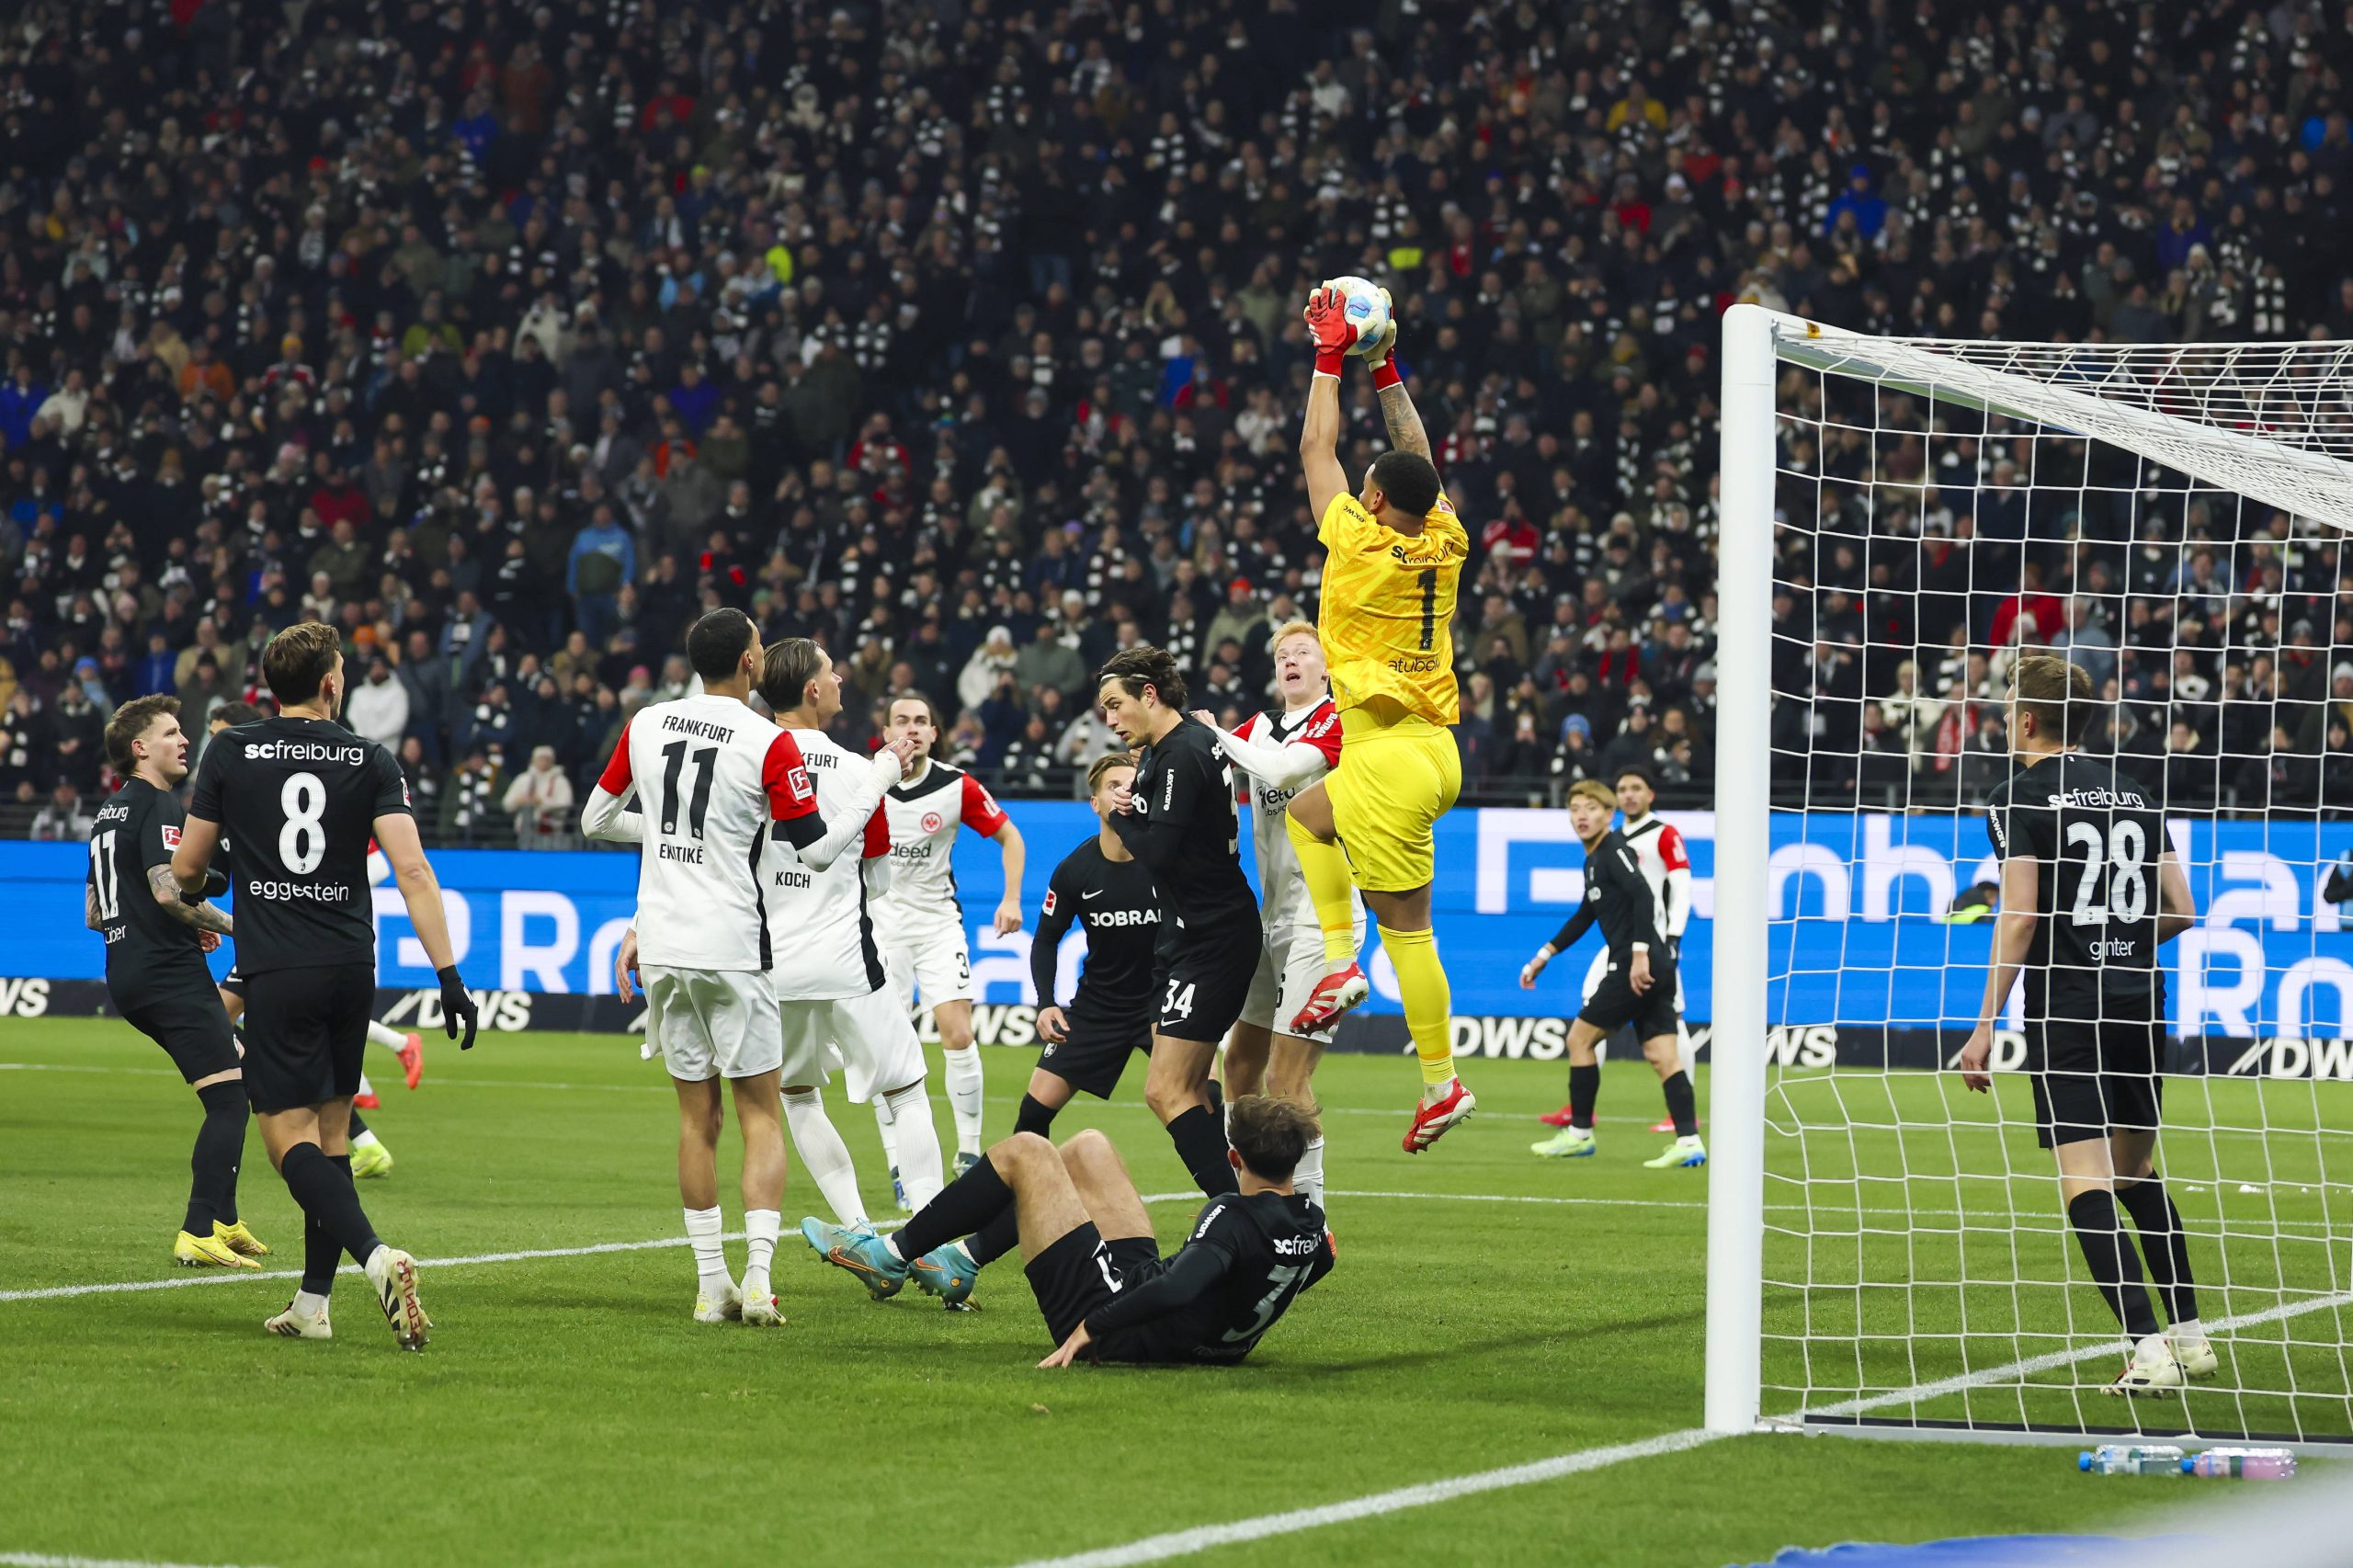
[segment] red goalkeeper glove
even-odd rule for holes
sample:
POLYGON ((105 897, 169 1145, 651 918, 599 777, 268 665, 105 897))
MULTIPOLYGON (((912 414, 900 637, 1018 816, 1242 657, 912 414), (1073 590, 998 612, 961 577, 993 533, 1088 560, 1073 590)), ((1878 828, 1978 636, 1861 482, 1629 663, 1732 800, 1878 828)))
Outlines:
MULTIPOLYGON (((1403 378, 1395 363, 1394 346, 1399 333, 1393 314, 1378 337, 1365 341, 1362 355, 1372 367, 1372 381, 1376 393, 1401 383, 1403 378)), ((1385 301, 1389 291, 1382 290, 1385 301)))
POLYGON ((1316 351, 1315 372, 1339 377, 1345 356, 1357 341, 1357 327, 1347 319, 1345 295, 1336 289, 1319 288, 1310 293, 1304 313, 1316 351))

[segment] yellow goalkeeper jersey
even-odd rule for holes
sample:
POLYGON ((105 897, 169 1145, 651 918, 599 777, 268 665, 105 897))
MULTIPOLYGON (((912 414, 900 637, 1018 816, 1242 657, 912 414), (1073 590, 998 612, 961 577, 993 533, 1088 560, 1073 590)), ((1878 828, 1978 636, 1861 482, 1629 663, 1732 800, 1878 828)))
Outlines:
POLYGON ((1320 594, 1319 627, 1336 706, 1343 712, 1378 698, 1387 698, 1410 713, 1442 726, 1458 722, 1460 703, 1449 633, 1469 540, 1449 499, 1441 492, 1422 534, 1411 537, 1382 526, 1350 494, 1336 495, 1323 514, 1317 536, 1327 551, 1320 594))

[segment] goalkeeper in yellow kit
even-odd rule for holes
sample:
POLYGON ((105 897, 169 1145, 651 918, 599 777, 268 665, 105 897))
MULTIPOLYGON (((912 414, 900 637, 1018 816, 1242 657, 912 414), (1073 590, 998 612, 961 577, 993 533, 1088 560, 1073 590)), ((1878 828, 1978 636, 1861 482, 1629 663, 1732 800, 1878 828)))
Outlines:
POLYGON ((1341 368, 1358 340, 1339 290, 1326 286, 1311 294, 1305 313, 1317 355, 1300 444, 1305 479, 1326 555, 1320 592, 1320 629, 1344 735, 1341 767, 1290 801, 1287 827, 1324 935, 1327 972, 1290 1027, 1302 1038, 1323 1029, 1366 997, 1370 987, 1356 960, 1350 881, 1365 894, 1393 966, 1425 1085, 1403 1146, 1417 1153, 1471 1114, 1476 1102, 1456 1076, 1450 1048, 1450 991, 1431 932, 1434 824, 1461 794, 1461 759, 1450 727, 1460 717, 1449 628, 1469 539, 1440 485, 1427 435, 1394 368, 1394 324, 1365 347, 1392 447, 1369 468, 1359 494, 1351 495, 1336 451, 1341 368))

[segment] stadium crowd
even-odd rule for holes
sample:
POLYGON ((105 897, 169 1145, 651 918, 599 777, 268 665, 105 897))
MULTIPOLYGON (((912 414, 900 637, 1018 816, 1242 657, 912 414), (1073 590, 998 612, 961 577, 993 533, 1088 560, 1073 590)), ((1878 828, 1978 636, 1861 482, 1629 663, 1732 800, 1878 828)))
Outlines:
MULTIPOLYGON (((132 695, 176 691, 194 717, 256 689, 261 642, 305 616, 342 628, 353 675, 347 722, 395 750, 438 842, 556 842, 625 714, 688 682, 680 630, 714 603, 826 644, 854 687, 844 740, 866 740, 892 695, 929 697, 949 756, 1016 793, 1061 793, 1110 739, 1089 700, 1101 660, 1141 639, 1176 651, 1204 705, 1231 713, 1265 701, 1271 627, 1314 608, 1319 562, 1293 447, 1309 366, 1298 304, 1318 278, 1359 272, 1392 290, 1404 369, 1477 551, 1457 631, 1468 798, 1526 801, 1629 763, 1654 770, 1668 805, 1704 804, 1711 774, 1716 317, 1741 296, 1873 332, 2117 340, 2353 337, 2353 278, 2337 249, 2353 22, 2319 4, 1686 4, 1284 0, 773 3, 32 0, 0 34, 0 832, 79 837, 104 787, 103 717, 132 695)), ((2000 733, 1995 677, 2020 635, 2090 651, 2120 691, 2119 744, 2187 756, 2183 789, 2316 802, 2353 789, 2353 682, 2333 574, 2301 540, 2254 561, 2271 519, 2179 507, 2146 519, 2164 572, 2082 567, 2070 517, 1999 533, 1992 447, 1893 529, 1913 552, 1783 551, 1779 744, 1854 756, 1806 770, 1816 792, 1957 791, 2000 733), (1923 612, 1959 553, 1963 593, 1961 644, 1923 612), (2172 660, 2195 594, 2205 641, 2172 660)), ((1352 472, 1381 449, 1379 412, 1360 374, 1343 392, 1352 472)))

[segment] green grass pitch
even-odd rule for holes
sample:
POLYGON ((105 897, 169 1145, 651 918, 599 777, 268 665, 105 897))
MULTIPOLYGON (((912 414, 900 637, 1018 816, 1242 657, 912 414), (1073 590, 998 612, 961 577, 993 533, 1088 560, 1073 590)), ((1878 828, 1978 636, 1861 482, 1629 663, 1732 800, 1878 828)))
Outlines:
MULTIPOLYGON (((1526 1153, 1563 1086, 1558 1064, 1472 1064, 1482 1114, 1421 1158, 1397 1147, 1415 1076, 1404 1061, 1335 1056, 1322 1069, 1341 1263, 1240 1369, 1035 1371, 1045 1335, 1013 1259, 983 1276, 977 1313, 948 1314, 915 1293, 879 1306, 788 1238, 776 1274, 789 1325, 772 1333, 688 1321, 694 1280, 683 1245, 425 1269, 437 1335, 424 1356, 399 1355, 355 1278, 340 1281, 333 1343, 274 1341, 258 1329, 292 1285, 244 1277, 169 1290, 0 1301, 0 1551, 302 1568, 346 1562, 389 1540, 411 1562, 614 1564, 784 1553, 790 1561, 1013 1564, 1689 1429, 1701 1416, 1704 1175, 1643 1170, 1657 1095, 1648 1072, 1627 1062, 1607 1072, 1600 1155, 1547 1164, 1526 1153)), ((1200 1553, 1203 1565, 1565 1562, 1710 1565, 1761 1560, 1783 1546, 1989 1532, 2161 1528, 2141 1483, 2078 1477, 2071 1450, 1754 1437, 1200 1553)), ((470 1055, 434 1041, 421 1092, 392 1091, 374 1121, 399 1163, 363 1194, 382 1233, 427 1259, 675 1239, 674 1118, 665 1081, 624 1039, 491 1035, 470 1055)), ((167 1266, 196 1107, 157 1051, 116 1021, 7 1020, 0 1038, 0 1291, 193 1277, 167 1266)), ((1149 1193, 1178 1194, 1186 1180, 1131 1081, 1120 1103, 1074 1107, 1061 1127, 1103 1126, 1149 1193)), ((298 1216, 253 1138, 242 1187, 245 1215, 285 1267, 299 1264, 298 1216)), ((1030 1056, 986 1051, 992 1131, 1006 1129, 1030 1056)), ((871 1117, 834 1096, 831 1108, 887 1213, 871 1117)), ((1178 1241, 1194 1202, 1154 1206, 1164 1245, 1178 1241)), ((788 1226, 815 1198, 796 1171, 786 1198, 788 1226)), ((2069 1295, 2079 1323, 2098 1305, 2082 1286, 2069 1295)))

